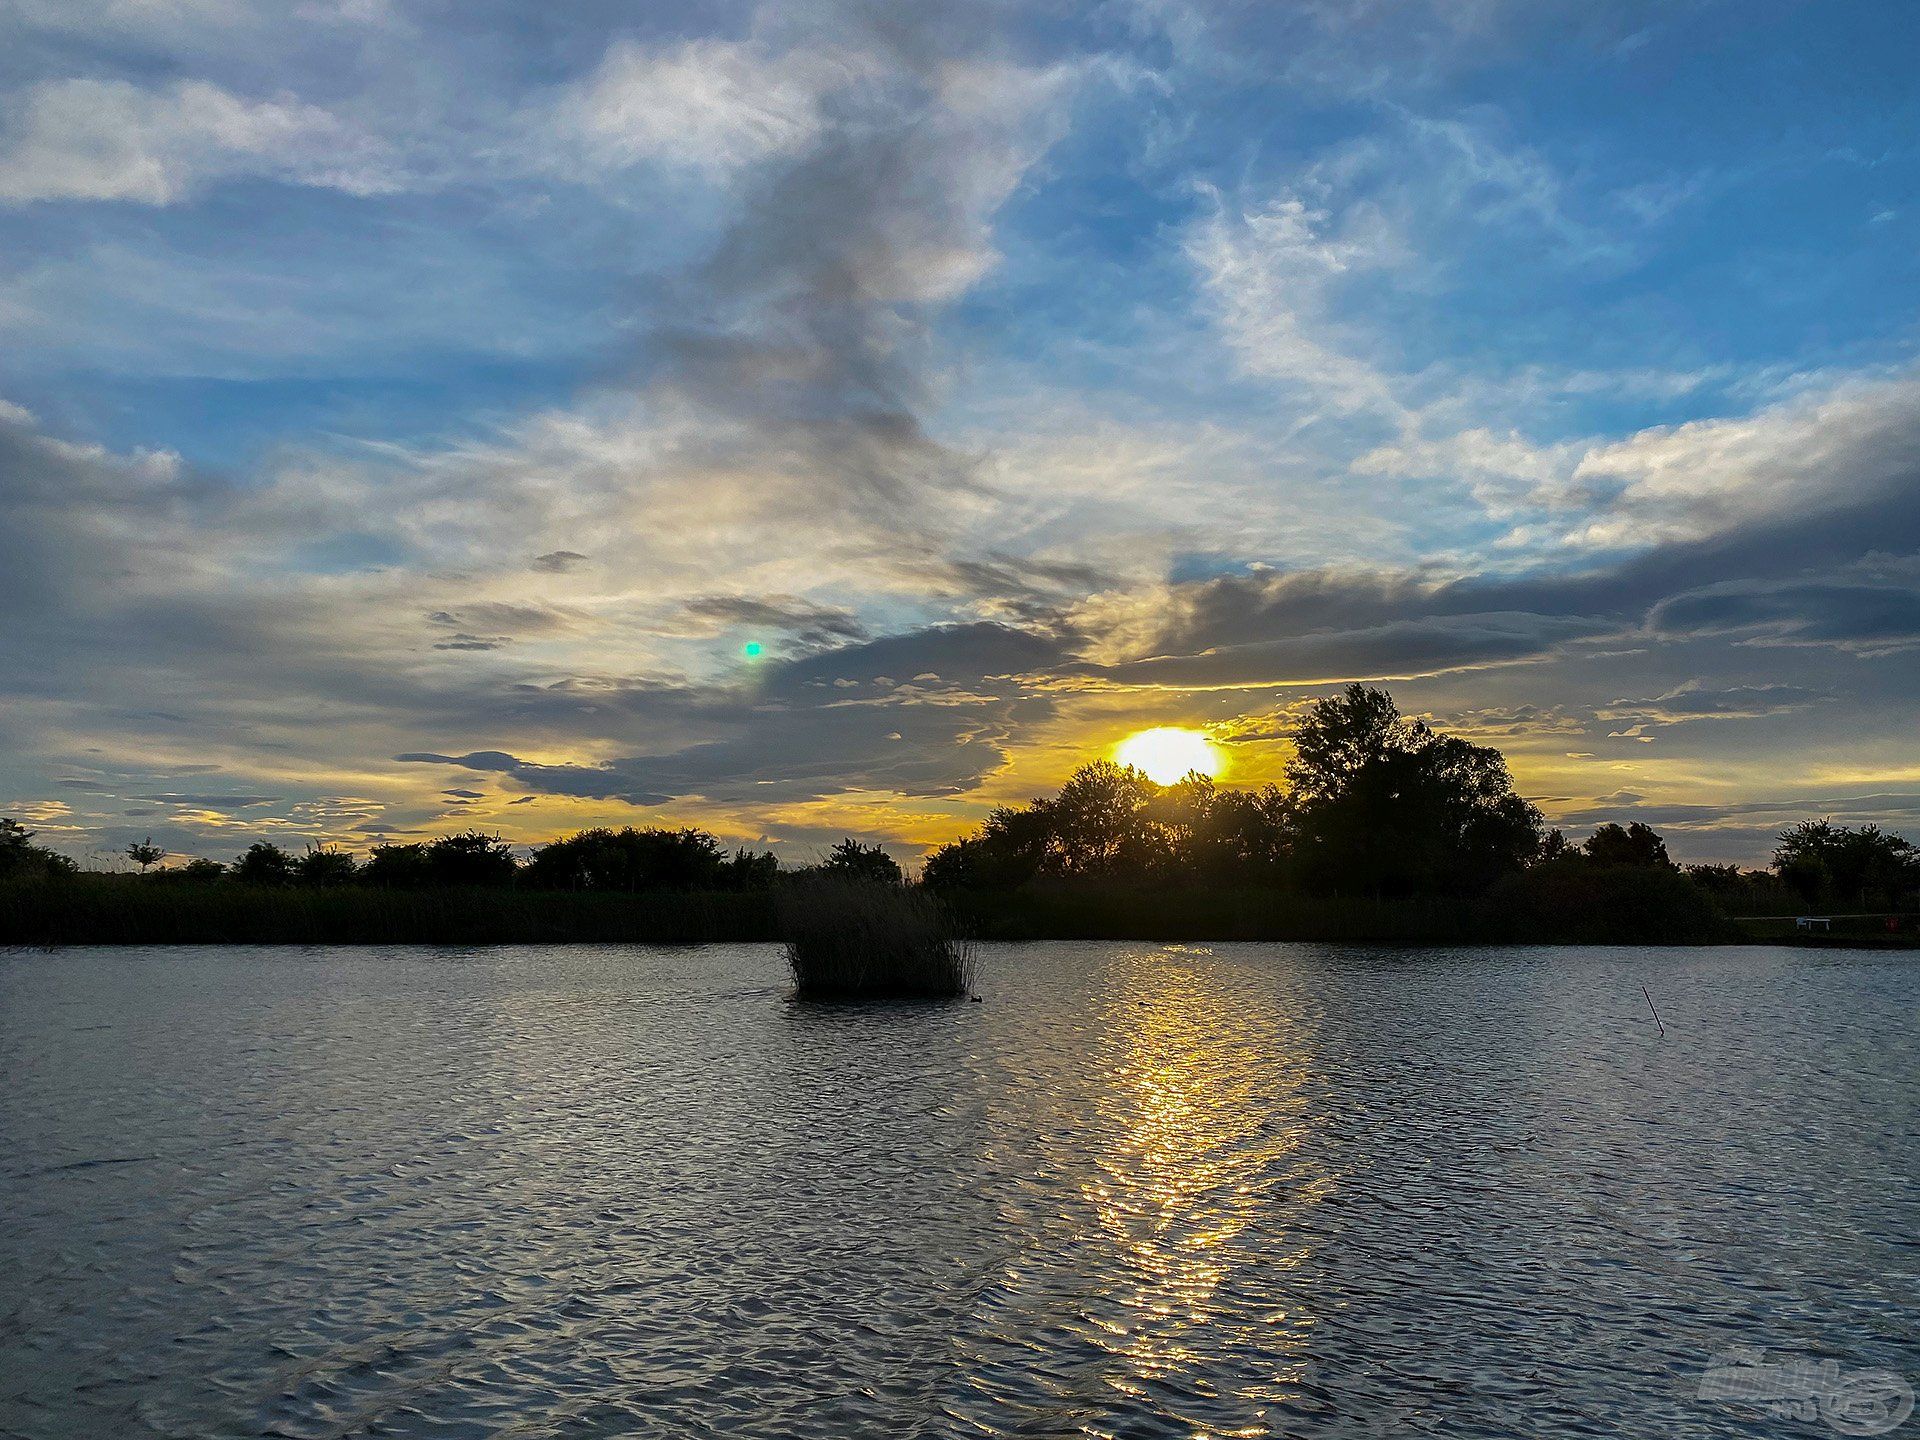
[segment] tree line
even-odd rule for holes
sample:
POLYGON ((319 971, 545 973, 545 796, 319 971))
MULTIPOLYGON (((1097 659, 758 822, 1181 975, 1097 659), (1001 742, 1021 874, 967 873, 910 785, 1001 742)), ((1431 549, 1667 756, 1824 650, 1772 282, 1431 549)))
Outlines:
POLYGON ((1403 717, 1386 692, 1354 684, 1311 707, 1297 735, 1284 786, 1225 791, 1197 773, 1167 788, 1108 761, 1083 766, 1054 797, 994 811, 975 834, 938 849, 925 861, 925 884, 972 893, 1079 880, 1266 886, 1313 895, 1388 897, 1483 894, 1505 877, 1548 868, 1575 882, 1582 871, 1623 869, 1680 874, 1727 903, 1788 896, 1809 903, 1895 908, 1920 893, 1920 849, 1874 825, 1852 828, 1819 819, 1801 822, 1780 835, 1770 871, 1719 865, 1676 866, 1661 835, 1643 822, 1601 824, 1581 845, 1572 843, 1516 792, 1503 755, 1403 717))
MULTIPOLYGON (((982 896, 1029 887, 1091 882, 1254 888, 1377 899, 1483 895, 1510 876, 1534 872, 1564 887, 1590 871, 1679 873, 1732 908, 1775 897, 1822 905, 1898 909, 1920 893, 1920 848, 1875 826, 1851 827, 1810 819, 1780 834, 1770 870, 1674 865, 1662 836, 1644 823, 1603 824, 1579 846, 1545 826, 1540 811, 1516 792, 1503 755, 1402 716, 1386 691, 1354 684, 1311 707, 1297 735, 1284 786, 1226 790, 1198 773, 1168 787, 1105 759, 1084 766, 1053 796, 995 810, 973 834, 936 849, 926 860, 920 881, 931 890, 982 896)), ((160 873, 168 879, 237 882, 259 886, 369 886, 395 889, 511 886, 560 891, 755 891, 807 874, 899 885, 906 877, 884 849, 848 837, 817 865, 785 871, 772 853, 728 848, 701 829, 592 828, 542 846, 522 861, 506 841, 477 831, 372 847, 364 859, 325 844, 296 855, 268 841, 253 844, 228 865, 201 857, 160 873)), ((33 832, 0 819, 0 878, 70 874, 74 862, 32 842, 33 832)), ((143 872, 168 857, 148 839, 126 849, 143 872)))

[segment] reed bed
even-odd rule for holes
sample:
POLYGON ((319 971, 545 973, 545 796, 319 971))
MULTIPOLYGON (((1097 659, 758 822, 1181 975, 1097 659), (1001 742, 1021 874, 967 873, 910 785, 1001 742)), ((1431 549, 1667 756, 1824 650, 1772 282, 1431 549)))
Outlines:
POLYGON ((777 917, 798 999, 924 998, 958 997, 970 993, 974 976, 974 948, 957 930, 951 915, 939 899, 921 890, 887 884, 821 880, 789 887, 777 897, 777 917))

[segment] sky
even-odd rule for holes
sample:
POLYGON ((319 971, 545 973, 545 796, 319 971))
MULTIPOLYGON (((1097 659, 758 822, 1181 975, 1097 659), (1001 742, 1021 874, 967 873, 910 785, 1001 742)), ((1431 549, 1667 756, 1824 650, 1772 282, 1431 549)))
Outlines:
POLYGON ((97 864, 144 835, 179 855, 229 857, 254 839, 366 847, 474 827, 527 843, 592 824, 696 825, 802 862, 851 832, 911 859, 1151 725, 1203 728, 1224 750, 1228 785, 1279 779, 1302 708, 1349 680, 1383 684, 1406 711, 1506 752, 1520 789, 1576 838, 1604 818, 1652 822, 1681 860, 1762 862, 1782 825, 1811 814, 1920 834, 1920 80, 1920 8, 1899 0, 1386 0, 669 4, 460 0, 0 0, 0 811, 97 864))

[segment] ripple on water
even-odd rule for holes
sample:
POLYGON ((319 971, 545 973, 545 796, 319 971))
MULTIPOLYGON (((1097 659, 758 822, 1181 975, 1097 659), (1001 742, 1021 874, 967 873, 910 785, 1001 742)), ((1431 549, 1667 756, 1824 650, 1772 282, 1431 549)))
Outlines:
POLYGON ((1767 1434, 1781 1422, 1696 1396, 1710 1358, 1737 1344, 1917 1377, 1916 967, 1899 957, 1759 951, 1386 952, 1301 946, 1044 945, 987 950, 981 1006, 814 1010, 786 1002, 771 947, 265 952, 223 949, 0 956, 0 1433, 39 1437, 1281 1435, 1767 1434), (1659 994, 1667 1039, 1645 1019, 1642 982, 1659 994))

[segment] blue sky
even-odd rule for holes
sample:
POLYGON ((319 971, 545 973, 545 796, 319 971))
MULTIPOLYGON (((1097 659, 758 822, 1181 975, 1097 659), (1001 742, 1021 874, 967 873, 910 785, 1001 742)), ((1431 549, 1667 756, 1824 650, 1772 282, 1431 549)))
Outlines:
POLYGON ((1776 824, 1809 812, 1916 827, 1920 766, 1911 741, 1920 609, 1920 386, 1914 358, 1920 224, 1920 13, 1897 3, 1408 3, 997 5, 451 6, 406 0, 10 1, 0 17, 0 559, 9 569, 0 801, 79 854, 150 832, 181 853, 225 854, 253 835, 364 844, 473 822, 527 839, 590 822, 690 821, 800 854, 852 828, 912 853, 1150 723, 1209 727, 1245 781, 1276 775, 1297 708, 1349 678, 1386 682, 1406 707, 1507 749, 1523 789, 1575 830, 1604 814, 1654 819, 1685 858, 1759 859, 1776 824))

